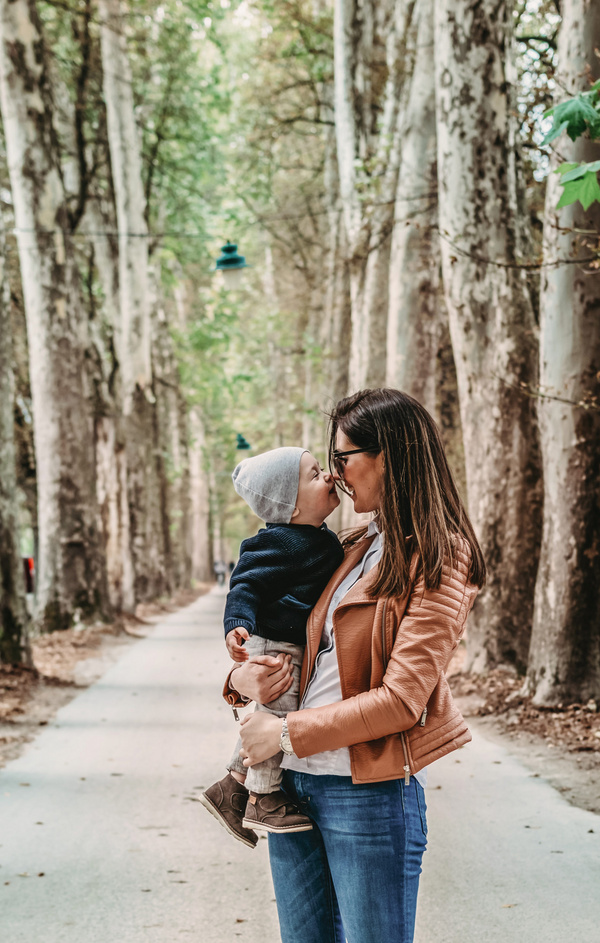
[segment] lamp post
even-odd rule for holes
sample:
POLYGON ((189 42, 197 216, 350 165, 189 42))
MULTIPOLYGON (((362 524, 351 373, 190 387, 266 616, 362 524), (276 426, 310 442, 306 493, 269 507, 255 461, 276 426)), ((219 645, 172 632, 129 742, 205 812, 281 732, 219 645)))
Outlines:
POLYGON ((250 450, 252 447, 242 434, 238 433, 236 439, 236 450, 241 451, 250 450))
POLYGON ((228 241, 225 245, 221 247, 221 254, 216 262, 215 271, 222 273, 226 287, 232 289, 236 289, 240 287, 243 277, 243 269, 250 266, 245 262, 245 257, 238 254, 237 249, 237 245, 228 241))

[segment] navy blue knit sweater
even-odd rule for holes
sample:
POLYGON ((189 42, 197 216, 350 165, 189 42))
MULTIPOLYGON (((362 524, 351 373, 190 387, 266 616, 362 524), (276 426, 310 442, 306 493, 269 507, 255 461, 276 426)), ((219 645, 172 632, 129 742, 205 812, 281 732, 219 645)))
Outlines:
POLYGON ((273 640, 303 644, 307 641, 305 632, 308 615, 334 572, 343 560, 344 552, 336 535, 324 524, 319 528, 309 525, 267 523, 266 528, 241 543, 239 561, 232 574, 225 609, 224 621, 225 635, 237 626, 244 626, 249 633, 273 640))

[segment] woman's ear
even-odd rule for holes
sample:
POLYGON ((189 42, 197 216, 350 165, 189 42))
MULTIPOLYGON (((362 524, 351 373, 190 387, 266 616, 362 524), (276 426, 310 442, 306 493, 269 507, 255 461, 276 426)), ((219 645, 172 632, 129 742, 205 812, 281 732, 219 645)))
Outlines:
POLYGON ((298 508, 296 506, 293 512, 292 511, 291 520, 292 520, 296 517, 297 517, 300 512, 298 508))

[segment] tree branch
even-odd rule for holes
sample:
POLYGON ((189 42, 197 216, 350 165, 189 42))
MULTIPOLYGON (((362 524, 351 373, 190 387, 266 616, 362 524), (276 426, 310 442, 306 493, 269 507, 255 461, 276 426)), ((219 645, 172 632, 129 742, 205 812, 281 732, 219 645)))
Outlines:
POLYGON ((450 246, 462 257, 468 258, 479 263, 507 269, 538 270, 545 268, 553 268, 562 265, 582 265, 598 261, 600 257, 599 253, 589 256, 581 258, 565 258, 548 261, 532 262, 509 262, 500 260, 496 260, 477 255, 461 248, 454 243, 448 236, 438 228, 437 230, 440 238, 450 246))
POLYGON ((573 400, 547 393, 542 392, 541 388, 535 388, 523 381, 518 384, 511 383, 497 374, 492 373, 493 377, 498 380, 506 386, 530 398, 544 399, 558 402, 587 410, 600 410, 600 405, 596 396, 590 392, 589 399, 584 398, 578 401, 573 400))

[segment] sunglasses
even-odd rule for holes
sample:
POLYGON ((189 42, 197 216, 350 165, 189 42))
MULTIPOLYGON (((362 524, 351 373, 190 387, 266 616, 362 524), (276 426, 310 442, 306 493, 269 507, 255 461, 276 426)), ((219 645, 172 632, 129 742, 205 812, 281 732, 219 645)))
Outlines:
POLYGON ((380 452, 380 448, 361 448, 343 451, 333 451, 332 456, 332 463, 335 470, 340 477, 343 477, 344 470, 347 462, 347 456, 360 453, 372 452, 370 453, 380 452))

